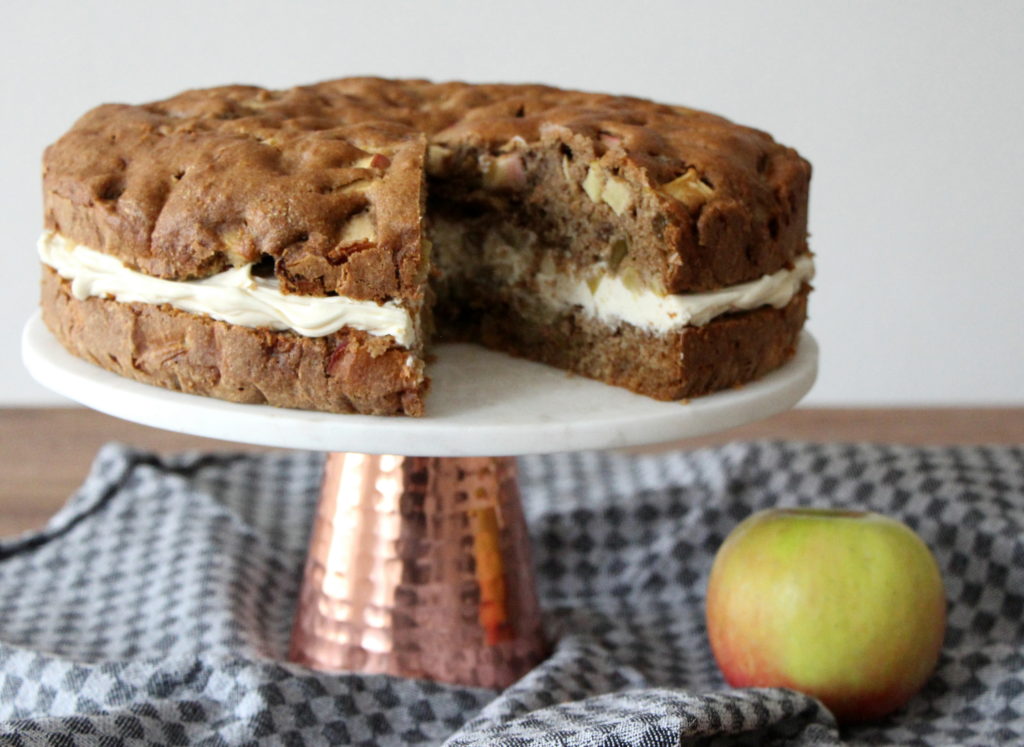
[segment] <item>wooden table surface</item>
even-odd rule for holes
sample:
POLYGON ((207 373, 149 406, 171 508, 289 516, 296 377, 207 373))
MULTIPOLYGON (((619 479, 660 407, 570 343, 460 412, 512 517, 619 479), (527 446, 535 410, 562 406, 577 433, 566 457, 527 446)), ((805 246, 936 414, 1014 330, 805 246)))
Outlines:
MULTIPOLYGON (((0 468, 4 477, 0 482, 0 537, 43 525, 83 480, 96 451, 104 443, 115 440, 161 452, 195 449, 239 451, 264 449, 167 432, 137 425, 81 408, 0 408, 0 468)), ((634 450, 647 451, 697 447, 748 439, 783 439, 821 442, 832 441, 864 441, 926 445, 1004 443, 1024 444, 1024 408, 947 408, 917 409, 800 409, 713 436, 634 450)))

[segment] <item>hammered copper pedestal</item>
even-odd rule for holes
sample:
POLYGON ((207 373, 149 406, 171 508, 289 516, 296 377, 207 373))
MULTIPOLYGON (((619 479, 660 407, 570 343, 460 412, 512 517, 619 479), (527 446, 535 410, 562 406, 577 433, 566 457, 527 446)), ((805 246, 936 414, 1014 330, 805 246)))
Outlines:
POLYGON ((291 645, 291 660, 318 669, 385 673, 498 689, 509 686, 545 657, 546 651, 535 590, 528 538, 517 488, 515 459, 496 457, 421 457, 334 453, 328 455, 291 645))

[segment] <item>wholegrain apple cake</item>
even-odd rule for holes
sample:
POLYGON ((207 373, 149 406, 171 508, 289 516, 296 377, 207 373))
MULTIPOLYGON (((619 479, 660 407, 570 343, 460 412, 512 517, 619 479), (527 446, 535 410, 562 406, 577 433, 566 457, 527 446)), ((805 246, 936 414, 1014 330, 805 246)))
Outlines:
POLYGON ((569 91, 538 85, 498 85, 350 78, 278 91, 242 85, 192 91, 148 105, 103 105, 89 112, 45 152, 42 308, 45 323, 69 351, 116 373, 159 386, 241 402, 349 413, 422 415, 428 383, 425 359, 431 339, 469 340, 665 400, 690 397, 749 382, 791 358, 805 317, 813 265, 807 242, 808 162, 766 134, 706 113, 629 97, 569 91))

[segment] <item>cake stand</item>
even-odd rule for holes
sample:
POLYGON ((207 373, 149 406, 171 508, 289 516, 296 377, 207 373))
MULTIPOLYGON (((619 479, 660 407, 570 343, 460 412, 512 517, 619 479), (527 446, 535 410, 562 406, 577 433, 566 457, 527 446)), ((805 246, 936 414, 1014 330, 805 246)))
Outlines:
POLYGON ((90 408, 140 424, 201 436, 253 444, 328 452, 291 643, 290 659, 313 668, 395 674, 490 688, 507 687, 547 654, 533 578, 528 537, 517 490, 514 455, 652 445, 712 433, 780 413, 794 406, 813 384, 817 370, 817 345, 809 333, 803 333, 795 357, 780 369, 747 386, 684 402, 660 402, 548 367, 465 344, 439 345, 430 372, 433 381, 426 418, 408 418, 341 415, 238 404, 171 391, 125 379, 70 355, 48 332, 37 313, 23 329, 22 354, 27 369, 41 384, 90 408))

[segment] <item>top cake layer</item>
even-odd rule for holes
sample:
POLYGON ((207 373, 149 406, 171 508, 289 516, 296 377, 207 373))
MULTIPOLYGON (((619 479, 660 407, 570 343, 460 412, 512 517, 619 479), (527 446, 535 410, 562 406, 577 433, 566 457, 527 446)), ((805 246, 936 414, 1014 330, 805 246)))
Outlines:
POLYGON ((46 227, 148 274, 171 279, 204 277, 271 256, 283 291, 311 295, 337 294, 356 299, 421 301, 428 262, 422 250, 425 169, 440 179, 455 175, 464 189, 474 177, 482 190, 515 192, 518 179, 534 178, 519 159, 528 147, 562 148, 565 177, 575 180, 598 209, 615 215, 656 216, 643 230, 655 235, 663 256, 657 284, 665 294, 701 291, 750 281, 788 266, 806 247, 806 209, 810 167, 795 151, 775 143, 769 135, 706 113, 635 98, 567 91, 536 85, 479 85, 355 78, 278 91, 240 85, 191 92, 142 106, 104 105, 88 113, 44 155, 44 199, 46 227))

